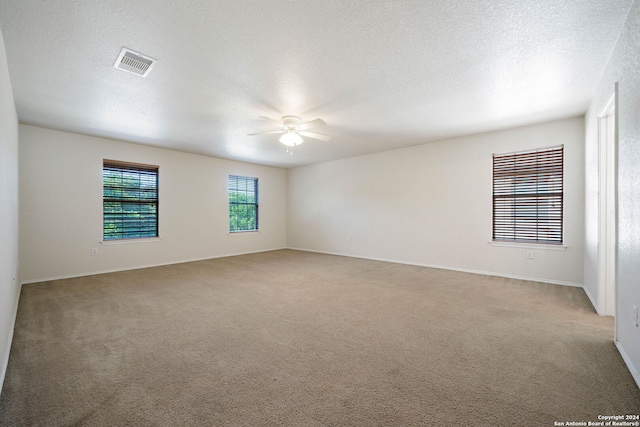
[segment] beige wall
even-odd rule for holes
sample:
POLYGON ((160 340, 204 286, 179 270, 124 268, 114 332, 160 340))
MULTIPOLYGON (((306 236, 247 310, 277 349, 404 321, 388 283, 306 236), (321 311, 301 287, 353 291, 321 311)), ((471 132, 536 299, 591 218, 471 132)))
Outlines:
POLYGON ((599 214, 598 195, 598 118, 614 90, 614 83, 618 83, 617 117, 618 123, 618 225, 616 310, 616 337, 617 345, 636 380, 640 386, 640 328, 635 326, 633 315, 633 305, 640 307, 640 4, 637 0, 631 8, 619 39, 606 68, 586 116, 586 216, 585 287, 598 307, 601 303, 602 297, 598 279, 600 273, 598 263, 600 245, 598 231, 599 214))
POLYGON ((287 188, 288 214, 288 246, 301 249, 486 273, 581 286, 583 280, 584 176, 584 121, 582 116, 530 126, 476 135, 409 148, 297 168, 289 171, 287 188), (565 144, 565 250, 551 250, 536 246, 503 247, 490 244, 492 229, 492 154, 551 146, 565 144), (526 253, 533 250, 534 259, 526 259, 526 253))
POLYGON ((286 245, 286 170, 219 159, 30 126, 20 125, 20 242, 21 276, 24 283, 50 279, 194 260, 282 248, 286 245), (160 240, 142 243, 102 244, 102 162, 104 158, 141 163, 159 165, 159 224, 160 240), (259 178, 260 208, 260 232, 229 235, 228 230, 227 177, 231 173, 259 178), (91 256, 91 248, 98 248, 98 256, 91 256))
POLYGON ((18 273, 18 123, 7 65, 2 35, 0 32, 0 389, 5 375, 13 333, 13 329, 20 288, 20 280, 18 273))

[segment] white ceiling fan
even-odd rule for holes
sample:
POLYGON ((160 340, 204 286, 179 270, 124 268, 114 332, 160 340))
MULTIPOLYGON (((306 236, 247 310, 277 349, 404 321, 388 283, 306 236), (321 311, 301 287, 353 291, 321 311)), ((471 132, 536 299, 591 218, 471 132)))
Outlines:
POLYGON ((263 116, 259 116, 259 118, 265 119, 277 124, 280 128, 280 130, 255 133, 248 135, 252 136, 270 134, 282 134, 279 140, 282 144, 291 147, 296 146, 304 142, 301 136, 327 141, 331 140, 331 137, 307 131, 307 129, 319 126, 326 125, 326 123, 320 118, 303 123, 300 117, 291 115, 286 115, 281 118, 281 121, 276 120, 263 116))

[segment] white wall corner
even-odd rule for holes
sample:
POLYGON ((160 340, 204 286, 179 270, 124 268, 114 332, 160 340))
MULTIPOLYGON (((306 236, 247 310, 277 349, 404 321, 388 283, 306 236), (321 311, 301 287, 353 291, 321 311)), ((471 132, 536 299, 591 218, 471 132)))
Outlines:
POLYGON ((598 305, 595 298, 593 296, 590 291, 587 287, 583 286, 583 289, 589 300, 592 305, 598 314, 600 315, 600 311, 598 309, 598 305))

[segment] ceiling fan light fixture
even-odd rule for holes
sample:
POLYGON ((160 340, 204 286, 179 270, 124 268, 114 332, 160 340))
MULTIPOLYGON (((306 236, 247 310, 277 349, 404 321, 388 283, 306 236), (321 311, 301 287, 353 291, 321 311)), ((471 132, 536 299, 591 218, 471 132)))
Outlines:
POLYGON ((300 144, 304 141, 301 136, 297 133, 295 129, 287 129, 279 139, 281 143, 287 146, 295 146, 300 144))

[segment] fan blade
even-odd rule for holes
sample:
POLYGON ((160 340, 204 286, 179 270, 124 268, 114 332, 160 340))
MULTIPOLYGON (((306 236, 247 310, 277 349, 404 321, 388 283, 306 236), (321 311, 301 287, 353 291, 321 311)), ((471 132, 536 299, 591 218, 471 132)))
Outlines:
POLYGON ((330 141, 332 137, 328 136, 319 134, 311 132, 303 131, 299 131, 298 133, 303 136, 305 136, 316 139, 326 141, 330 141))
POLYGON ((298 130, 305 130, 310 128, 319 126, 324 125, 326 125, 326 122, 319 118, 302 124, 298 126, 297 127, 298 130))
POLYGON ((271 131, 263 132, 248 134, 248 136, 253 136, 271 134, 280 134, 284 132, 282 130, 278 130, 276 131, 271 131))
POLYGON ((286 128, 283 124, 282 121, 273 119, 265 116, 258 116, 258 118, 263 119, 270 121, 274 123, 283 129, 286 128))

